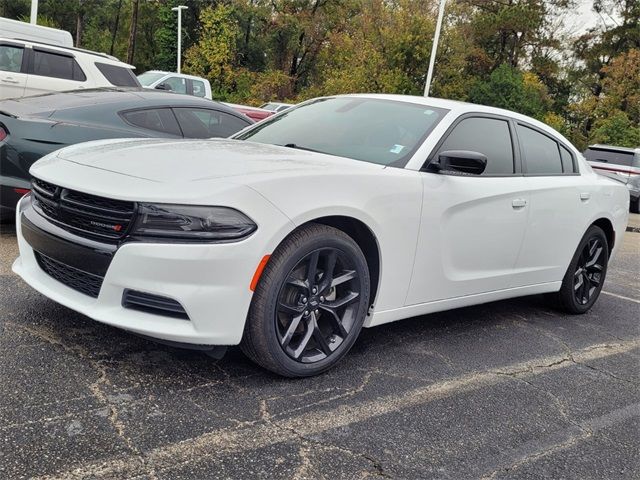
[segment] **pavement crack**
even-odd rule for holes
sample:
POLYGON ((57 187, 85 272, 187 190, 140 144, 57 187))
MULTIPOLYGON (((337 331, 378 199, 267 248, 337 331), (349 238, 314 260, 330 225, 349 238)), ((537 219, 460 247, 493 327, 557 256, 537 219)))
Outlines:
MULTIPOLYGON (((306 444, 311 445, 330 450, 338 451, 346 454, 352 457, 364 459, 373 466, 371 473, 383 478, 394 478, 386 473, 380 461, 365 453, 355 451, 351 449, 328 442, 311 438, 303 434, 292 427, 284 427, 274 420, 268 409, 267 401, 263 399, 260 403, 260 419, 272 427, 282 432, 292 434, 306 444)), ((303 458, 303 462, 308 459, 308 456, 303 458)), ((308 478, 297 476, 293 478, 308 478)))

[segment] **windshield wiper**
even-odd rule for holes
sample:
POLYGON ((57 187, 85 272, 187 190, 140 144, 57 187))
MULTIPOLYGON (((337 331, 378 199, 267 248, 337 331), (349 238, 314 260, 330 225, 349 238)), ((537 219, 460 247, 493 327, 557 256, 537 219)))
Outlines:
POLYGON ((289 148, 297 149, 301 150, 314 152, 319 153, 326 153, 324 152, 307 147, 297 145, 294 143, 287 143, 289 144, 280 145, 289 148))

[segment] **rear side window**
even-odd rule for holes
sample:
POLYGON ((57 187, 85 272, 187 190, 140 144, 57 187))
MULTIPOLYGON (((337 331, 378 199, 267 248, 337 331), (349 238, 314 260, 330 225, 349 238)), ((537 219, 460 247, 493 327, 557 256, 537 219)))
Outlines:
POLYGON ((86 76, 74 58, 66 55, 61 55, 51 52, 34 49, 33 51, 32 64, 29 73, 35 75, 44 76, 62 79, 78 81, 86 81, 86 76))
POLYGON ((146 129, 178 136, 181 136, 180 129, 173 114, 169 108, 161 108, 159 109, 147 109, 127 111, 120 114, 131 124, 146 129))
POLYGON ((487 166, 482 175, 514 174, 514 156, 508 122, 504 120, 478 117, 472 117, 461 120, 453 129, 439 149, 435 159, 441 153, 448 150, 465 150, 478 152, 484 154, 487 158, 487 166))
POLYGON ((24 50, 23 48, 15 46, 4 45, 0 45, 0 71, 15 72, 20 72, 24 50))
POLYGON ((206 93, 205 86, 204 82, 196 80, 192 80, 192 83, 193 95, 199 97, 205 97, 206 93))
POLYGON ((585 158, 589 161, 607 163, 629 167, 633 165, 634 156, 633 152, 610 151, 590 148, 584 152, 585 158))
POLYGON ((173 108, 181 128, 184 136, 188 138, 200 138, 227 137, 237 132, 248 125, 249 122, 227 113, 215 110, 190 108, 173 108))
POLYGON ((575 162, 574 164, 573 156, 569 150, 561 145, 560 148, 561 159, 562 163, 563 173, 575 173, 575 162))
POLYGON ((96 62, 95 65, 105 78, 114 86, 131 87, 139 87, 140 85, 137 78, 133 73, 131 69, 114 65, 96 62))
POLYGON ((541 175, 551 175, 563 173, 563 165, 558 144, 555 140, 537 131, 519 124, 518 123, 517 128, 518 136, 526 164, 526 170, 528 174, 541 175))

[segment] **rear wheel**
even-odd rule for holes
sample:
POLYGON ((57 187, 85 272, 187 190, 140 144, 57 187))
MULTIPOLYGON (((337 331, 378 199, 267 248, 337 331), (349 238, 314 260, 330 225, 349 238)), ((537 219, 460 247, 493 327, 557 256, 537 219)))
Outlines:
POLYGON ((290 235, 276 250, 271 257, 256 289, 250 310, 241 346, 246 355, 261 366, 284 376, 297 377, 316 375, 332 367, 346 354, 355 341, 362 327, 369 305, 370 280, 366 260, 362 252, 353 239, 340 230, 320 224, 309 224, 290 235))
POLYGON ((581 241, 565 275, 559 295, 559 301, 564 310, 573 314, 580 314, 585 313, 593 306, 601 291, 605 280, 608 263, 608 257, 609 251, 607 239, 602 229, 594 225, 589 228, 581 241))

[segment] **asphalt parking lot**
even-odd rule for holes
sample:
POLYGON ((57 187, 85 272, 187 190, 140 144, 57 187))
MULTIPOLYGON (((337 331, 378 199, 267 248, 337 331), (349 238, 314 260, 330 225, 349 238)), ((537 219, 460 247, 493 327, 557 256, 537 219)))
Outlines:
MULTIPOLYGON (((640 232, 626 232, 619 254, 610 267, 604 293, 588 315, 571 317, 560 314, 541 296, 495 303, 416 318, 364 331, 350 354, 337 368, 317 378, 288 381, 255 367, 235 348, 218 362, 202 354, 165 347, 103 325, 56 304, 27 287, 9 268, 17 253, 14 233, 5 230, 0 239, 0 478, 182 479, 227 478, 317 478, 524 479, 531 478, 620 479, 640 476, 640 232)), ((630 221, 640 227, 639 215, 630 221)))

